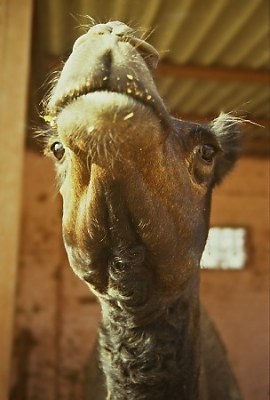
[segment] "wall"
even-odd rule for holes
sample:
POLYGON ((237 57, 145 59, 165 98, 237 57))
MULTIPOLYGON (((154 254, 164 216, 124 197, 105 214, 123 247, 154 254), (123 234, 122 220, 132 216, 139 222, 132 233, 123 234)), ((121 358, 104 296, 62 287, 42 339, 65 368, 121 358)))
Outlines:
POLYGON ((0 345, 0 399, 5 400, 8 395, 10 362, 12 342, 12 331, 14 312, 14 298, 18 260, 19 226, 21 207, 22 170, 24 151, 24 137, 26 120, 27 94, 32 16, 32 0, 25 0, 20 2, 1 0, 0 5, 0 55, 1 61, 0 84, 0 184, 1 191, 0 196, 0 325, 1 332, 0 345))
POLYGON ((234 171, 214 193, 213 200, 211 224, 223 226, 242 226, 248 229, 248 241, 247 245, 248 259, 246 268, 241 271, 202 271, 201 288, 203 301, 217 325, 227 346, 230 358, 246 400, 268 400, 269 348, 268 336, 269 296, 269 160, 247 158, 240 161, 234 171))
MULTIPOLYGON (((51 161, 43 158, 35 153, 28 151, 26 155, 24 174, 24 195, 21 243, 14 345, 11 399, 34 400, 78 400, 82 398, 84 379, 84 369, 94 342, 99 319, 99 309, 93 297, 82 282, 75 277, 68 265, 62 244, 60 223, 61 215, 61 200, 55 193, 54 173, 51 161)), ((230 358, 246 400, 267 400, 268 338, 267 326, 268 322, 267 302, 268 284, 268 247, 269 227, 268 202, 269 162, 265 159, 241 159, 235 170, 220 188, 215 190, 213 202, 212 224, 219 225, 246 226, 249 233, 249 260, 246 269, 240 272, 212 271, 203 271, 201 289, 203 301, 215 322, 226 344, 230 358)))

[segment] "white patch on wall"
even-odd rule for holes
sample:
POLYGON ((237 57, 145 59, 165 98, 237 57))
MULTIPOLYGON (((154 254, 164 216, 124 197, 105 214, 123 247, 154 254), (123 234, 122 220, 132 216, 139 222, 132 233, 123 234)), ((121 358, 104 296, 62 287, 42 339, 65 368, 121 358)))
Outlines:
POLYGON ((247 258, 246 245, 246 230, 243 228, 214 227, 209 230, 208 238, 201 260, 201 268, 208 269, 228 269, 235 270, 242 269, 244 266, 247 258))

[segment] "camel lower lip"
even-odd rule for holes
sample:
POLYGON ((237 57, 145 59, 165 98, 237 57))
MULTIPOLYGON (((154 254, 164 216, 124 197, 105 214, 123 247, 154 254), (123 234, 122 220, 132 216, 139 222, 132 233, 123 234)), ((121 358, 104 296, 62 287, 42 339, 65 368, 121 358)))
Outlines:
POLYGON ((80 96, 65 107, 58 114, 55 122, 60 140, 67 146, 75 151, 79 150, 93 155, 97 158, 115 158, 116 154, 120 157, 127 159, 132 158, 132 154, 136 149, 145 148, 152 148, 154 144, 160 143, 163 132, 160 119, 151 107, 147 106, 130 96, 124 94, 113 92, 100 91, 93 92, 80 96), (145 118, 149 123, 145 124, 145 118))
POLYGON ((53 119, 54 121, 59 119, 62 114, 68 112, 76 118, 88 120, 88 123, 98 121, 98 125, 102 125, 104 123, 105 127, 108 123, 114 125, 122 121, 126 121, 136 116, 138 110, 142 111, 143 109, 151 111, 158 115, 150 104, 146 104, 138 99, 127 94, 111 91, 101 90, 99 91, 92 91, 81 95, 65 103, 53 119))

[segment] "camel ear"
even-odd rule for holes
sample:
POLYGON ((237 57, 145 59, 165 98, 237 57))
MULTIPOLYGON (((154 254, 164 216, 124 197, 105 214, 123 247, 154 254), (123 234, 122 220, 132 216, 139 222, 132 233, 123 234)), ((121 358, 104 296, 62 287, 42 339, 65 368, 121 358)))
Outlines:
POLYGON ((210 127, 216 138, 220 147, 220 151, 216 159, 213 184, 215 185, 220 183, 227 174, 233 167, 235 163, 239 157, 241 149, 241 143, 240 126, 245 121, 240 118, 232 116, 231 114, 222 113, 210 123, 210 127))

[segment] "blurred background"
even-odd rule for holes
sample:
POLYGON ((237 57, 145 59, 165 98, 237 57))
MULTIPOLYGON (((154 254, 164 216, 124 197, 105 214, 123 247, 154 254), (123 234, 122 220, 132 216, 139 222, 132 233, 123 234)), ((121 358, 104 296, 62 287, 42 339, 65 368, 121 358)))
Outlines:
POLYGON ((87 30, 90 16, 97 21, 120 20, 127 23, 148 37, 148 41, 160 52, 160 62, 154 76, 160 93, 172 114, 183 119, 206 122, 218 115, 220 111, 232 112, 255 122, 245 129, 245 144, 242 157, 235 169, 222 186, 214 191, 211 227, 244 229, 245 264, 234 270, 225 264, 202 270, 201 287, 202 300, 214 321, 227 347, 228 354, 245 400, 268 400, 268 383, 269 227, 270 76, 270 43, 269 0, 150 0, 146 1, 136 0, 0 0, 0 47, 2 63, 1 80, 0 191, 0 329, 0 399, 25 400, 78 400, 83 398, 84 390, 85 368, 95 340, 99 317, 99 309, 94 297, 74 275, 68 265, 61 238, 61 203, 54 181, 54 168, 51 161, 43 157, 40 143, 33 138, 33 130, 43 126, 40 104, 55 70, 59 70, 70 53, 75 39, 87 30))

